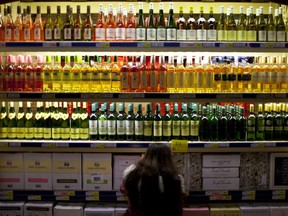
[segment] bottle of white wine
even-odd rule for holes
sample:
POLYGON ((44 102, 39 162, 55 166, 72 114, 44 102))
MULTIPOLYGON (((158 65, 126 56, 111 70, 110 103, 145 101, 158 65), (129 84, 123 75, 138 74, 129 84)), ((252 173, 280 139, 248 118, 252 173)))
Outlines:
POLYGON ((9 139, 16 139, 17 127, 16 118, 16 114, 14 106, 14 102, 10 102, 10 105, 8 119, 8 128, 7 135, 9 139))
POLYGON ((27 105, 25 116, 25 138, 28 139, 33 139, 34 137, 34 125, 33 114, 31 108, 31 101, 30 103, 28 100, 27 105))
POLYGON ((25 139, 25 121, 24 116, 23 103, 21 100, 19 103, 19 109, 18 111, 16 121, 17 119, 17 133, 16 135, 17 139, 25 139))
POLYGON ((79 111, 77 109, 77 103, 75 102, 73 102, 73 108, 71 118, 71 139, 74 140, 79 140, 80 138, 80 129, 79 122, 80 124, 79 115, 79 111))
POLYGON ((35 122, 34 135, 35 139, 43 139, 44 125, 44 121, 41 109, 41 102, 37 102, 37 109, 35 115, 35 120, 34 124, 35 122))
POLYGON ((85 102, 83 102, 82 107, 83 105, 81 112, 80 117, 79 121, 80 119, 80 139, 83 140, 88 140, 89 138, 89 120, 87 108, 87 103, 85 102))
POLYGON ((283 18, 282 11, 282 7, 279 7, 279 15, 276 25, 276 36, 277 42, 285 42, 286 40, 286 33, 285 29, 286 29, 283 18))
POLYGON ((253 6, 251 6, 251 7, 247 9, 247 18, 246 33, 246 37, 247 41, 255 42, 257 39, 257 28, 253 12, 253 6))
POLYGON ((237 30, 236 23, 234 17, 234 8, 232 5, 230 8, 230 14, 228 18, 227 29, 227 40, 230 41, 236 41, 237 39, 237 30))
POLYGON ((220 6, 220 16, 217 27, 217 35, 218 41, 226 41, 227 39, 227 29, 225 16, 224 11, 224 6, 220 6))
POLYGON ((270 42, 275 42, 276 40, 276 28, 273 15, 273 7, 270 6, 269 9, 268 21, 267 26, 267 41, 270 42))
POLYGON ((58 140, 62 137, 60 136, 61 134, 61 123, 60 125, 61 121, 60 116, 58 108, 58 102, 54 102, 53 104, 54 110, 52 114, 52 118, 51 116, 52 122, 52 139, 57 140, 58 140))
POLYGON ((239 19, 237 25, 237 41, 246 41, 246 28, 245 19, 244 10, 243 6, 240 6, 240 10, 239 19))
POLYGON ((267 41, 267 26, 266 22, 264 18, 263 9, 263 7, 260 7, 259 21, 257 29, 258 31, 258 41, 267 41))
POLYGON ((67 102, 64 102, 63 105, 62 113, 61 118, 62 119, 61 126, 61 139, 64 140, 69 140, 70 138, 70 122, 69 115, 67 107, 67 102))
POLYGON ((48 140, 52 138, 52 124, 51 113, 50 104, 49 102, 45 102, 45 111, 43 115, 44 119, 44 127, 43 131, 44 130, 43 134, 44 134, 43 136, 45 140, 48 140))
POLYGON ((0 139, 5 139, 7 138, 8 124, 8 119, 5 103, 3 100, 1 105, 0 120, 0 139))

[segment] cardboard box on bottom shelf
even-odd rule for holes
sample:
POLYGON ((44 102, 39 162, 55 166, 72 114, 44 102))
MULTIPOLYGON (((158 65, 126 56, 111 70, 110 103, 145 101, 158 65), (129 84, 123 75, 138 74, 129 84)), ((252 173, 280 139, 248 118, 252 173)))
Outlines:
POLYGON ((239 190, 239 178, 203 178, 203 190, 239 190))
POLYGON ((288 216, 288 203, 271 203, 267 204, 268 207, 270 212, 270 216, 288 216))
POLYGON ((114 156, 113 157, 113 189, 115 190, 119 190, 123 180, 123 171, 129 166, 136 163, 140 159, 140 155, 116 155, 114 156))
POLYGON ((54 216, 83 216, 84 210, 85 203, 71 203, 70 202, 66 203, 58 202, 54 207, 54 216))
POLYGON ((82 171, 81 166, 82 162, 81 159, 81 154, 79 153, 53 153, 52 156, 53 178, 53 189, 56 190, 81 190, 82 188, 82 177, 81 175, 82 171))
POLYGON ((235 177, 239 177, 239 168, 231 168, 228 167, 224 168, 202 168, 202 177, 214 178, 217 177, 223 178, 230 177, 228 178, 235 177))
POLYGON ((208 206, 204 205, 188 205, 190 206, 185 206, 183 209, 183 216, 209 216, 209 210, 208 206))
POLYGON ((24 171, 23 158, 23 154, 21 153, 1 153, 0 156, 0 188, 2 189, 15 190, 23 190, 24 188, 24 171))
POLYGON ((240 216, 240 209, 237 205, 233 204, 211 204, 210 206, 209 204, 210 212, 210 216, 240 216))
POLYGON ((24 216, 32 216, 30 215, 37 216, 53 216, 53 207, 54 203, 52 202, 46 202, 43 201, 39 202, 27 202, 24 206, 24 216))
POLYGON ((270 216, 269 209, 265 204, 257 203, 239 203, 238 205, 240 209, 241 215, 242 216, 270 216))
POLYGON ((52 190, 52 158, 50 153, 24 153, 24 157, 25 177, 25 189, 28 190, 52 190))
POLYGON ((115 210, 115 204, 113 203, 88 203, 85 207, 84 212, 84 216, 114 216, 115 210))
POLYGON ((0 202, 0 215, 7 216, 22 216, 24 213, 24 202, 8 201, 4 202, 0 202))
POLYGON ((223 167, 240 167, 240 154, 204 154, 203 157, 203 167, 218 167, 216 168, 223 167))
POLYGON ((91 153, 85 153, 82 155, 83 169, 83 190, 112 190, 112 156, 111 154, 91 153))

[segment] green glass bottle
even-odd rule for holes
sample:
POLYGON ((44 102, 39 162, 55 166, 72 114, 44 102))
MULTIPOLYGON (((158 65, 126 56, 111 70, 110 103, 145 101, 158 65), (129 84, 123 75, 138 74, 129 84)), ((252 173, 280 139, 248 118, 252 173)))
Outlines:
POLYGON ((25 139, 33 139, 34 137, 34 124, 33 113, 31 109, 31 101, 30 103, 28 100, 27 105, 25 116, 25 139))
POLYGON ((207 114, 207 109, 204 105, 202 115, 200 122, 200 128, 199 133, 201 142, 202 141, 209 141, 210 134, 209 129, 209 120, 207 114))
POLYGON ((93 103, 91 109, 91 113, 89 117, 89 132, 90 140, 97 140, 98 138, 98 112, 97 114, 98 108, 98 102, 94 102, 96 103, 93 103))
POLYGON ((153 124, 153 118, 151 112, 151 104, 147 104, 146 110, 146 114, 145 114, 143 123, 144 129, 143 128, 144 134, 144 140, 146 141, 150 141, 152 140, 153 124))
POLYGON ((209 118, 209 125, 210 137, 210 141, 218 141, 218 129, 219 125, 218 125, 219 123, 218 118, 216 114, 216 108, 214 105, 212 108, 212 112, 209 118))
POLYGON ((256 140, 264 140, 265 123, 265 119, 263 113, 263 106, 264 105, 260 104, 258 106, 258 113, 256 117, 256 140))
POLYGON ((17 126, 16 119, 16 114, 14 106, 14 102, 10 102, 10 105, 8 119, 8 126, 7 137, 10 139, 16 139, 17 126))
POLYGON ((58 107, 58 102, 54 102, 53 105, 54 110, 53 108, 52 119, 52 139, 57 140, 61 139, 60 138, 61 132, 61 123, 60 125, 61 121, 58 107))
POLYGON ((23 102, 21 100, 19 103, 19 109, 18 111, 16 121, 17 119, 17 131, 16 135, 17 139, 25 139, 25 123, 23 106, 23 102))
POLYGON ((156 39, 156 28, 154 16, 153 11, 153 4, 151 1, 149 4, 149 13, 148 20, 147 31, 146 29, 147 33, 147 41, 155 41, 156 39))
POLYGON ((273 140, 273 132, 274 128, 273 115, 271 113, 271 105, 269 104, 265 104, 265 109, 264 126, 264 139, 268 141, 273 140))
POLYGON ((166 39, 166 30, 165 19, 163 9, 163 5, 162 1, 159 5, 159 22, 157 24, 157 40, 161 41, 165 41, 166 39))
POLYGON ((136 40, 139 41, 145 41, 146 39, 146 31, 144 19, 143 10, 143 4, 141 1, 139 4, 139 9, 138 22, 136 28, 136 40))
POLYGON ((167 30, 167 41, 176 41, 177 39, 177 27, 175 23, 174 16, 173 8, 173 4, 171 1, 169 5, 170 6, 168 20, 168 24, 166 28, 167 30))
POLYGON ((44 130, 43 134, 44 134, 43 136, 45 140, 49 140, 52 139, 52 124, 51 113, 50 104, 49 102, 45 102, 45 111, 43 115, 44 119, 44 130))
POLYGON ((135 127, 134 123, 136 122, 134 122, 135 116, 133 110, 133 104, 131 103, 129 104, 128 105, 128 112, 126 118, 125 124, 126 130, 126 140, 130 141, 134 140, 135 127))
MULTIPOLYGON (((7 135, 8 127, 8 119, 5 103, 3 100, 1 105, 0 120, 0 139, 7 139, 8 133, 7 135)), ((23 131, 23 135, 24 137, 24 133, 23 131)))
POLYGON ((190 138, 190 118, 187 111, 187 104, 183 104, 182 107, 181 120, 181 124, 180 122, 181 127, 180 132, 181 130, 181 139, 184 140, 189 140, 190 138))
POLYGON ((249 111, 249 115, 247 119, 247 140, 250 141, 254 141, 256 138, 256 133, 255 135, 256 127, 256 117, 254 111, 254 105, 252 104, 250 104, 249 111))
POLYGON ((156 141, 161 141, 162 139, 163 132, 162 119, 161 113, 160 104, 156 104, 155 115, 154 113, 153 122, 153 140, 156 141))
POLYGON ((235 109, 236 108, 232 107, 229 109, 231 110, 231 114, 228 119, 228 140, 231 141, 236 141, 237 128, 236 125, 237 120, 236 118, 235 109))
POLYGON ((273 136, 274 140, 282 140, 283 126, 283 120, 282 116, 280 112, 280 104, 277 104, 276 113, 274 117, 274 131, 273 136))
POLYGON ((77 103, 75 102, 73 102, 73 108, 71 116, 71 128, 70 132, 71 140, 79 140, 80 138, 80 127, 79 122, 80 124, 79 117, 80 117, 79 112, 77 108, 77 103))
POLYGON ((61 6, 57 6, 57 14, 56 19, 54 23, 54 29, 53 36, 53 40, 58 41, 63 40, 63 22, 61 16, 61 6))
POLYGON ((61 139, 64 140, 69 140, 70 138, 70 128, 71 128, 69 116, 67 105, 67 102, 64 102, 63 105, 62 113, 61 118, 62 118, 61 125, 61 139))
POLYGON ((190 119, 191 119, 190 122, 190 140, 193 141, 198 141, 199 137, 199 131, 200 119, 197 112, 198 110, 197 111, 198 106, 197 104, 193 104, 192 107, 192 111, 190 119))
POLYGON ((221 116, 219 117, 218 130, 218 137, 219 141, 227 141, 228 137, 227 139, 228 131, 228 121, 227 116, 226 109, 227 108, 223 107, 221 109, 221 116))
POLYGON ((174 103, 174 110, 172 116, 172 139, 180 139, 181 121, 179 120, 181 120, 178 109, 178 103, 174 103))
POLYGON ((107 117, 107 126, 108 140, 116 140, 116 127, 117 115, 115 115, 115 103, 111 103, 110 106, 110 111, 108 116, 107 117))
POLYGON ((167 104, 165 104, 165 113, 162 118, 163 124, 162 122, 163 126, 163 141, 170 141, 171 139, 171 135, 172 127, 171 129, 172 121, 170 114, 170 106, 167 102, 167 104))
MULTIPOLYGON (((44 121, 42 112, 41 107, 41 102, 37 102, 37 109, 35 115, 35 122, 34 135, 35 139, 43 139, 44 131, 44 121)), ((18 121, 17 124, 18 126, 18 121)))
POLYGON ((63 27, 64 33, 64 40, 68 41, 71 40, 72 40, 73 36, 72 37, 73 27, 73 22, 71 18, 71 9, 69 5, 67 5, 66 10, 66 20, 63 27))
POLYGON ((117 116, 117 140, 121 141, 124 140, 125 140, 126 136, 126 131, 125 124, 126 114, 124 110, 124 103, 120 103, 119 106, 119 112, 117 116))
POLYGON ((236 137, 237 141, 245 141, 246 139, 246 128, 247 122, 245 117, 244 116, 244 108, 242 107, 240 107, 240 113, 237 119, 236 128, 237 132, 236 137))
POLYGON ((87 108, 87 104, 88 103, 84 102, 82 104, 82 109, 80 115, 80 120, 79 118, 80 122, 79 124, 80 126, 80 139, 83 140, 88 140, 89 138, 89 120, 87 108))
POLYGON ((263 7, 260 7, 260 11, 259 22, 257 26, 258 37, 258 41, 261 41, 266 42, 267 40, 267 26, 264 16, 263 11, 263 7))
POLYGON ((107 140, 108 131, 107 124, 107 119, 106 108, 105 104, 101 104, 101 113, 98 119, 99 135, 99 140, 107 140))
POLYGON ((143 140, 144 131, 144 127, 142 111, 142 104, 138 104, 137 108, 137 112, 135 116, 135 140, 139 141, 143 140))

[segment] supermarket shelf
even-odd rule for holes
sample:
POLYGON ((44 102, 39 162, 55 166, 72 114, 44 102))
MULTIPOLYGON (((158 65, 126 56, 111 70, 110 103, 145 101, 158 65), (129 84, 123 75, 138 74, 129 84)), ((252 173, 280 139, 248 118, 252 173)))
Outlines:
MULTIPOLYGON (((68 141, 46 140, 0 140, 0 152, 84 152, 100 152, 123 153, 138 153, 145 152, 150 143, 153 143, 153 141, 76 141, 66 140, 68 141)), ((216 152, 288 152, 288 141, 255 141, 251 142, 247 141, 223 142, 206 142, 200 141, 198 142, 188 142, 188 152, 197 152, 201 153, 216 152)), ((160 142, 166 144, 170 147, 170 142, 160 142)))
MULTIPOLYGON (((16 201, 20 200, 31 201, 123 201, 128 200, 120 192, 116 191, 38 191, 22 190, 8 191, 2 190, 0 193, 0 200, 12 200, 16 201)), ((240 190, 238 191, 190 191, 187 195, 187 199, 188 203, 199 203, 203 202, 207 203, 212 202, 228 202, 251 201, 267 202, 274 201, 288 201, 287 190, 258 190, 244 191, 240 190)))
POLYGON ((191 42, 187 41, 183 42, 174 41, 156 42, 150 42, 146 41, 140 42, 79 42, 73 41, 69 42, 55 41, 50 42, 0 42, 0 52, 24 52, 28 51, 32 52, 51 51, 59 51, 63 52, 64 51, 69 52, 73 51, 78 52, 85 52, 89 51, 93 52, 102 51, 111 51, 116 52, 125 51, 123 52, 132 51, 148 51, 155 52, 156 48, 158 52, 164 51, 166 52, 181 51, 206 52, 204 51, 215 52, 281 52, 285 51, 282 49, 288 48, 288 42, 217 42, 200 42, 202 41, 191 42))
POLYGON ((150 92, 152 93, 69 93, 52 93, 30 92, 0 92, 0 100, 9 101, 19 101, 23 100, 36 101, 42 100, 49 101, 82 101, 93 102, 97 101, 114 102, 124 101, 129 102, 168 102, 166 101, 175 102, 191 102, 189 101, 198 102, 236 102, 255 102, 256 99, 258 103, 259 102, 283 102, 283 100, 288 99, 288 93, 221 93, 156 93, 150 92))

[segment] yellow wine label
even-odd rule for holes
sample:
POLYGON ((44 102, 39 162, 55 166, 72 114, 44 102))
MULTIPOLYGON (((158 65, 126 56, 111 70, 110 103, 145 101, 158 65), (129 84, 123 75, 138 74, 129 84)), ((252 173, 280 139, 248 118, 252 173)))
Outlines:
POLYGON ((36 113, 35 115, 35 119, 38 120, 42 117, 41 114, 42 113, 36 113))
POLYGON ((41 128, 34 128, 34 137, 37 139, 43 139, 43 137, 44 129, 40 127, 41 128))
POLYGON ((25 128, 19 127, 17 127, 17 135, 16 133, 17 139, 24 139, 25 137, 25 128))
POLYGON ((33 113, 26 113, 25 118, 28 120, 32 118, 33 117, 33 113))
POLYGON ((8 113, 1 113, 0 116, 1 120, 2 119, 6 118, 7 114, 8 113))
POLYGON ((70 128, 61 128, 61 139, 70 139, 70 128))
POLYGON ((24 113, 19 113, 18 112, 17 117, 18 120, 23 118, 24 117, 24 113))
POLYGON ((62 117, 63 120, 67 120, 69 118, 69 114, 67 113, 64 114, 63 112, 62 117))
POLYGON ((71 119, 72 118, 74 120, 76 120, 78 117, 79 116, 78 113, 72 113, 71 119))
POLYGON ((8 117, 10 120, 15 118, 16 117, 16 113, 9 113, 8 117))
POLYGON ((34 137, 34 128, 25 128, 24 133, 25 131, 25 138, 28 139, 33 139, 34 137))

